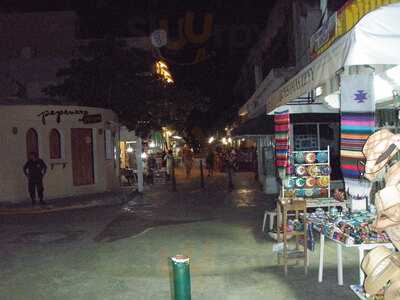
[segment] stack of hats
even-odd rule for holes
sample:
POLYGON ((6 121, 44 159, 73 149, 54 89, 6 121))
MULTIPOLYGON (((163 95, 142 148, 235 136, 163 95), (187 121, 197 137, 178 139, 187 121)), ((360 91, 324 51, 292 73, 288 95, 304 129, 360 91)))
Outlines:
MULTIPOLYGON (((375 204, 377 212, 377 217, 374 224, 374 228, 379 231, 385 231, 396 248, 400 251, 400 162, 396 163, 387 170, 388 162, 400 151, 400 135, 395 135, 385 128, 370 136, 363 149, 363 152, 366 158, 365 172, 364 177, 373 182, 381 178, 385 175, 385 187, 375 194, 375 204)), ((367 276, 364 286, 366 292, 371 295, 376 295, 384 288, 385 300, 400 300, 400 253, 396 253, 384 247, 378 247, 370 251, 363 261, 362 266, 367 276)))

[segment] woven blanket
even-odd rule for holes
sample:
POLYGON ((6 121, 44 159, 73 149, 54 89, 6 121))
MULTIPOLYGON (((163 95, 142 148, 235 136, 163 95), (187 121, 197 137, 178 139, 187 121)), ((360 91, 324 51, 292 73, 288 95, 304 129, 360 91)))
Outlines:
POLYGON ((275 151, 276 165, 279 177, 282 179, 284 179, 286 175, 286 170, 288 167, 289 145, 289 130, 290 118, 288 110, 284 110, 279 112, 275 112, 274 118, 275 128, 275 151))
POLYGON ((370 198, 371 185, 363 176, 365 159, 362 150, 368 138, 375 130, 375 101, 373 91, 373 73, 368 74, 348 75, 342 76, 341 93, 341 139, 340 143, 341 151, 341 168, 344 179, 347 194, 353 211, 366 209, 370 198))

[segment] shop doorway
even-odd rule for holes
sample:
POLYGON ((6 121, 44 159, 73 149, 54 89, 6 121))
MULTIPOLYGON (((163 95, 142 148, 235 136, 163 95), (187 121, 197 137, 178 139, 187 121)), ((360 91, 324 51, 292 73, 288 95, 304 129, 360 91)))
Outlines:
POLYGON ((94 184, 94 177, 93 154, 93 142, 92 129, 82 128, 71 128, 71 141, 72 163, 73 185, 77 186, 94 184))

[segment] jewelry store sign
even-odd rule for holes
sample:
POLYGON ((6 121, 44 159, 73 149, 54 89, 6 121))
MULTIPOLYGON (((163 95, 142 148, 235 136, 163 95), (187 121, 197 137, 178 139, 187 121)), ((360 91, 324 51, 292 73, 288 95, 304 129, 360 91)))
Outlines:
POLYGON ((288 101, 293 100, 305 93, 309 91, 308 89, 308 85, 313 82, 314 78, 314 71, 312 67, 310 67, 295 77, 282 87, 281 96, 280 98, 283 100, 287 100, 288 101))

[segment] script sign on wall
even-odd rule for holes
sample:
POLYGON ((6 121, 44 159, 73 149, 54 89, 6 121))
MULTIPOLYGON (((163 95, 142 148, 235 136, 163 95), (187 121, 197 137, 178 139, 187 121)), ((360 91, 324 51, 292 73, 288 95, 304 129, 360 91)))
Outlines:
POLYGON ((82 115, 82 118, 77 121, 83 121, 83 119, 87 114, 88 116, 88 111, 84 110, 70 110, 64 109, 66 110, 47 110, 42 112, 37 115, 39 117, 41 117, 42 123, 44 126, 46 123, 46 118, 51 116, 55 116, 56 118, 56 122, 59 123, 61 122, 61 116, 81 115, 82 115))

